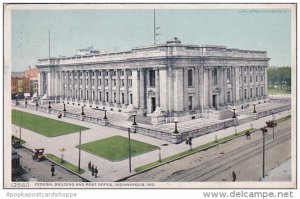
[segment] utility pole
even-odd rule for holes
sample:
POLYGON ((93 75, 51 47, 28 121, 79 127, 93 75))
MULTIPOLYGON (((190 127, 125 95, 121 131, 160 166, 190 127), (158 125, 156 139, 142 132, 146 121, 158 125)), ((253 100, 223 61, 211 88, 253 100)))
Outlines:
POLYGON ((49 61, 51 57, 51 51, 50 50, 51 46, 50 41, 50 28, 48 31, 48 37, 49 47, 48 51, 49 49, 49 61))
POLYGON ((157 33, 156 32, 157 29, 160 29, 160 27, 156 27, 156 11, 154 8, 154 22, 153 31, 154 41, 154 45, 156 45, 156 36, 160 35, 157 33))
POLYGON ((154 11, 154 25, 153 29, 154 33, 154 45, 156 45, 156 25, 155 12, 155 8, 154 11))

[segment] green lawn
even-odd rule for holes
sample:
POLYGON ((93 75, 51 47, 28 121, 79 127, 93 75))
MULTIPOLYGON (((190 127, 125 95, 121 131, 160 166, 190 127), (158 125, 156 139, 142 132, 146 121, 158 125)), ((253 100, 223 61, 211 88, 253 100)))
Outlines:
POLYGON ((12 112, 12 123, 19 126, 20 125, 24 128, 40 134, 49 137, 53 137, 67 134, 77 132, 79 132, 80 128, 83 130, 89 129, 84 127, 52 119, 36 115, 13 109, 12 112))
POLYGON ((268 88, 268 94, 291 94, 291 90, 282 89, 278 88, 268 88))
MULTIPOLYGON (((81 145, 81 149, 87 152, 106 159, 112 161, 119 161, 128 158, 128 138, 120 136, 115 136, 107 138, 99 140, 98 140, 84 144, 81 145)), ((152 151, 158 149, 158 147, 156 146, 145 143, 131 139, 131 156, 135 156, 152 151)))
POLYGON ((47 159, 51 160, 59 165, 61 165, 70 170, 79 174, 83 174, 85 171, 84 169, 80 169, 80 170, 79 172, 78 167, 72 164, 67 161, 63 161, 63 163, 61 162, 61 158, 58 157, 52 154, 47 154, 47 159))

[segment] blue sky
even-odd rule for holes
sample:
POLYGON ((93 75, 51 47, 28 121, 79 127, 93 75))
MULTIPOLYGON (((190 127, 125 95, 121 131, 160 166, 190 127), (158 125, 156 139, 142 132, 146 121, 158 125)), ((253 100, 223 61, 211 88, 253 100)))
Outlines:
MULTIPOLYGON (((28 66, 34 66, 39 58, 48 58, 48 30, 51 29, 51 56, 71 56, 75 54, 75 50, 93 45, 94 47, 104 51, 116 51, 129 50, 134 47, 152 45, 153 43, 153 10, 12 10, 12 71, 22 71, 28 66)), ((156 10, 157 26, 162 27, 159 31, 160 35, 157 43, 164 43, 172 37, 178 37, 185 44, 200 44, 224 45, 230 48, 237 48, 253 50, 267 50, 268 55, 271 59, 270 64, 275 66, 290 65, 291 53, 291 27, 290 10, 286 9, 274 10, 204 10, 198 9, 192 10, 156 10)))

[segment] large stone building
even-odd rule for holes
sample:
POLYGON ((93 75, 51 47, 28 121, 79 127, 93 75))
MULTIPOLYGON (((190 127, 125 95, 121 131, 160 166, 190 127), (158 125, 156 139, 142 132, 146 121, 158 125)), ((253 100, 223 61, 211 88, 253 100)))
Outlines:
POLYGON ((116 111, 125 111, 128 106, 135 109, 138 114, 150 114, 158 108, 166 118, 166 122, 172 121, 175 117, 182 118, 194 118, 202 117, 207 111, 225 109, 229 106, 242 105, 267 98, 267 69, 269 60, 266 51, 231 49, 224 46, 204 45, 183 45, 176 37, 165 44, 134 48, 130 51, 113 53, 100 53, 68 57, 45 59, 39 60, 37 66, 39 73, 39 93, 43 96, 58 102, 69 102, 69 104, 111 108, 116 111))

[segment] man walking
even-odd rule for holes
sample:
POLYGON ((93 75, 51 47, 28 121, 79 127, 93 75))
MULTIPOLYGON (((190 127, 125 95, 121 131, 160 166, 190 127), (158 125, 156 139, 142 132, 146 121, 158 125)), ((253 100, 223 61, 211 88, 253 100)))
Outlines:
POLYGON ((88 166, 89 171, 91 171, 91 161, 89 161, 88 166))
POLYGON ((52 175, 51 175, 53 178, 55 170, 54 165, 51 165, 51 171, 52 175))
POLYGON ((91 168, 92 174, 93 177, 94 175, 94 170, 95 172, 94 167, 94 165, 93 164, 91 168))
POLYGON ((95 169, 94 173, 95 171, 95 178, 97 178, 98 170, 96 165, 95 169))

